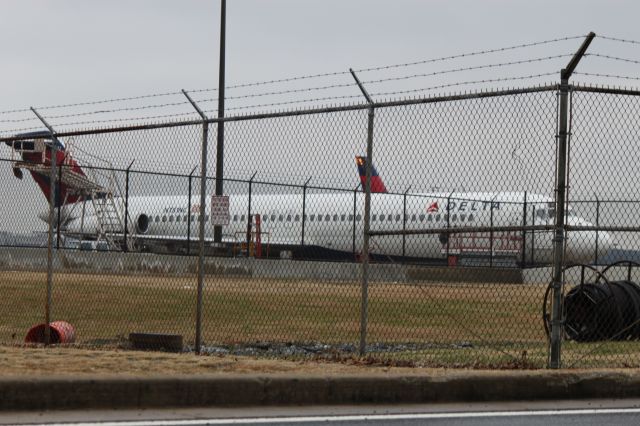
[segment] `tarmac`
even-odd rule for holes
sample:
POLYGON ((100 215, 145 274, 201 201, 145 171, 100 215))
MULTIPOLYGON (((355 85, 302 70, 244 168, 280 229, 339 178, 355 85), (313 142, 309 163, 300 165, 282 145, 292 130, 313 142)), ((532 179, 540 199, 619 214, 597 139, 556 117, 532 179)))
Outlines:
POLYGON ((606 398, 640 398, 640 370, 579 370, 482 371, 470 370, 452 370, 450 374, 438 375, 392 375, 386 374, 314 376, 273 374, 257 375, 240 374, 236 375, 161 376, 69 377, 0 377, 0 411, 161 408, 264 406, 394 404, 559 400, 597 399, 606 398))

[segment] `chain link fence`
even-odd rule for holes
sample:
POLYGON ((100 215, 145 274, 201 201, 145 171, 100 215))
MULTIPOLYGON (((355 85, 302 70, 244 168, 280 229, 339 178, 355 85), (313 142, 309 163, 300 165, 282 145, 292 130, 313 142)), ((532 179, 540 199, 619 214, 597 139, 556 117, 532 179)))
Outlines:
POLYGON ((216 170, 217 120, 208 120, 207 148, 203 157, 203 122, 188 122, 58 133, 53 138, 49 132, 4 138, 0 170, 5 183, 0 249, 0 343, 19 344, 33 325, 62 319, 75 327, 77 344, 128 348, 130 333, 180 334, 187 350, 283 357, 309 356, 331 359, 364 355, 380 362, 451 367, 538 368, 549 366, 551 330, 560 327, 562 366, 639 366, 640 309, 637 178, 640 92, 569 86, 568 156, 559 156, 561 86, 550 86, 229 118, 225 119, 224 170, 216 170), (566 210, 558 227, 559 159, 566 158, 566 210), (559 315, 553 316, 554 273, 560 267, 562 279, 559 315), (50 222, 48 197, 54 175, 55 202, 50 222), (57 164, 51 171, 52 140, 59 140, 57 164), (211 196, 221 184, 226 199, 211 196), (373 135, 369 157, 365 158, 369 133, 373 135), (48 244, 48 223, 52 224, 52 244, 48 244))

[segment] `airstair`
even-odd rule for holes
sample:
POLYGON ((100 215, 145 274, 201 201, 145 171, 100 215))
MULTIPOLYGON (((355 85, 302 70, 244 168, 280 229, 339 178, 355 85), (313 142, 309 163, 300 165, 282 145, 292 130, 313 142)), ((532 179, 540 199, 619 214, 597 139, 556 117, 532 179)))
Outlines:
MULTIPOLYGON (((68 141, 64 163, 58 166, 57 173, 58 183, 63 190, 64 198, 61 202, 63 215, 70 215, 78 209, 83 210, 80 214, 81 227, 80 238, 96 232, 96 243, 105 242, 110 250, 121 250, 126 246, 128 250, 135 250, 136 244, 134 226, 129 225, 127 234, 125 239, 125 197, 114 171, 113 165, 106 160, 84 153, 89 157, 102 163, 100 167, 95 167, 87 159, 82 160, 83 172, 73 166, 71 153, 73 141, 68 141), (87 218, 90 214, 87 209, 89 202, 93 208, 93 212, 96 221, 95 230, 88 228, 87 218)), ((45 144, 37 140, 30 152, 42 152, 42 161, 37 163, 17 160, 12 154, 13 167, 32 171, 48 177, 50 173, 50 165, 45 164, 45 144)), ((129 224, 133 222, 128 218, 129 224)))

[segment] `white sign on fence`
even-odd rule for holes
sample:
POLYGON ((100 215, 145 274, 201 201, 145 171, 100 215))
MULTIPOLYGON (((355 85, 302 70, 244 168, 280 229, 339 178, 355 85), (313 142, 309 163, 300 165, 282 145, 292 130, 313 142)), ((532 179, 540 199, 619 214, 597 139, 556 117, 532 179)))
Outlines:
POLYGON ((230 221, 229 204, 229 196, 224 195, 220 196, 213 195, 211 203, 211 221, 214 226, 224 226, 229 225, 230 221))

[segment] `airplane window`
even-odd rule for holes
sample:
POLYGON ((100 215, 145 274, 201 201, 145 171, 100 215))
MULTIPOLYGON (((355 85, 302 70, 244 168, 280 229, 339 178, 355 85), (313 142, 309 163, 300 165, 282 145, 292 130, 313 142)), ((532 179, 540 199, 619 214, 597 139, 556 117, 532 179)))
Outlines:
POLYGON ((314 221, 315 217, 315 215, 313 214, 311 215, 310 216, 310 221, 314 221))
POLYGON ((275 221, 276 219, 276 215, 274 214, 272 214, 270 219, 271 221, 275 221))
POLYGON ((457 222, 457 214, 453 214, 451 218, 451 220, 455 222, 456 220, 457 222))
POLYGON ((380 218, 379 218, 382 223, 385 219, 385 216, 384 215, 380 215, 380 218))
POLYGON ((307 221, 308 219, 308 217, 305 213, 303 216, 303 221, 307 221))
POLYGON ((300 220, 300 215, 295 215, 294 220, 295 222, 299 222, 300 220))
POLYGON ((167 221, 167 217, 166 216, 162 216, 162 221, 163 223, 167 221))
POLYGON ((371 221, 376 221, 377 217, 377 215, 375 214, 371 216, 371 221))
POLYGON ((278 217, 278 221, 281 222, 283 222, 284 218, 284 217, 283 215, 279 215, 278 217))
POLYGON ((160 220, 160 217, 159 216, 155 216, 155 221, 157 224, 160 220))
POLYGON ((350 222, 353 221, 354 217, 352 214, 349 214, 348 217, 348 219, 350 222))
POLYGON ((186 222, 184 223, 188 222, 188 215, 184 215, 183 220, 183 222, 186 222))
POLYGON ((208 222, 209 220, 209 215, 205 215, 205 222, 208 222))
POLYGON ((175 216, 171 215, 169 217, 169 221, 171 224, 174 220, 174 217, 175 216))
POLYGON ((414 222, 416 221, 416 216, 417 215, 413 214, 411 216, 411 221, 414 222))
MULTIPOLYGON (((420 222, 423 222, 425 218, 425 215, 424 214, 420 214, 419 217, 420 222)), ((429 220, 431 217, 432 216, 429 216, 429 220)))
POLYGON ((176 222, 178 222, 176 223, 181 222, 181 216, 176 216, 176 222))
MULTIPOLYGON (((402 215, 398 214, 396 216, 396 222, 399 222, 401 218, 401 216, 402 215)), ((405 219, 406 221, 406 216, 405 219)))
POLYGON ((473 214, 470 214, 468 218, 469 221, 473 221, 474 219, 474 218, 473 214))
POLYGON ((466 217, 466 216, 465 214, 461 214, 460 217, 460 221, 465 221, 466 217))
POLYGON ((338 215, 336 214, 334 214, 333 219, 334 222, 338 221, 338 215))
POLYGON ((292 218, 292 217, 291 215, 287 215, 286 220, 287 222, 291 222, 292 218))
POLYGON ((394 220, 393 219, 393 215, 391 214, 390 214, 387 216, 387 220, 390 221, 394 220))
POLYGON ((344 221, 346 220, 346 216, 347 215, 343 214, 341 216, 341 221, 345 222, 344 221))
POLYGON ((448 213, 444 215, 444 221, 449 221, 449 215, 448 213))
POLYGON ((439 214, 435 217, 435 221, 440 221, 441 219, 441 215, 439 214))
POLYGON ((325 221, 330 221, 330 216, 328 213, 325 217, 325 221))
POLYGON ((245 220, 245 216, 243 215, 241 215, 240 220, 242 222, 246 221, 245 220))
POLYGON ((233 218, 233 222, 237 222, 238 220, 238 215, 234 215, 233 218))
POLYGON ((190 217, 191 222, 194 222, 195 221, 195 217, 196 216, 192 215, 190 217))
POLYGON ((361 221, 361 217, 362 218, 360 214, 357 214, 356 219, 358 222, 361 221))
POLYGON ((432 222, 433 221, 433 217, 431 214, 427 216, 429 222, 432 222))

